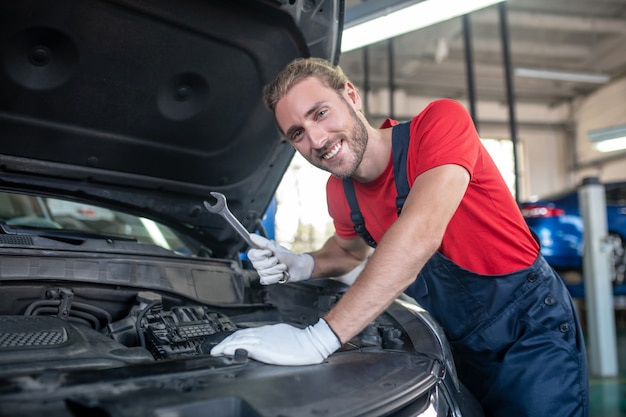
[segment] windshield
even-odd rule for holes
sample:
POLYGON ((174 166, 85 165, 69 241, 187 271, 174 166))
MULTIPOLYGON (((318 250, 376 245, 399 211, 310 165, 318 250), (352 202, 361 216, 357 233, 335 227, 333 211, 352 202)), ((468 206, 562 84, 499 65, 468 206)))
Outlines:
POLYGON ((152 244, 185 255, 190 255, 195 252, 183 238, 169 227, 158 223, 150 219, 136 216, 106 208, 54 198, 4 192, 0 192, 0 219, 13 229, 52 229, 57 231, 80 232, 101 235, 122 237, 126 239, 133 239, 142 243, 152 244))

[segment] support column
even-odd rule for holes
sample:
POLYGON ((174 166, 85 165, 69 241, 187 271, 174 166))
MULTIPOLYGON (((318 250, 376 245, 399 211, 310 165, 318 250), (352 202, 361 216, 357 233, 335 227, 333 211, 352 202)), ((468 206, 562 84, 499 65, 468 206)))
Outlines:
POLYGON ((584 178, 578 193, 584 229, 583 273, 585 288, 585 298, 587 322, 587 347, 590 374, 601 377, 614 377, 618 375, 616 332, 612 285, 610 275, 610 262, 608 240, 608 226, 607 222, 605 188, 596 177, 584 178))
POLYGON ((506 2, 502 2, 498 4, 501 38, 502 36, 502 54, 504 66, 504 74, 507 96, 509 116, 509 124, 511 139, 513 147, 514 171, 515 178, 514 191, 515 201, 520 202, 519 160, 518 153, 517 118, 515 108, 515 95, 512 74, 512 66, 510 54, 510 41, 506 2))

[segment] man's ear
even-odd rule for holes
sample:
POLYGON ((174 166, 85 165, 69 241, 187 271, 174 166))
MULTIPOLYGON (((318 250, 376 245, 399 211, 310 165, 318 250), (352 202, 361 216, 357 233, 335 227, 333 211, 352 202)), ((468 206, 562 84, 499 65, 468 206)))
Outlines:
POLYGON ((353 105, 355 111, 360 111, 362 107, 362 103, 360 95, 357 89, 351 82, 347 81, 344 87, 344 93, 348 102, 353 105))

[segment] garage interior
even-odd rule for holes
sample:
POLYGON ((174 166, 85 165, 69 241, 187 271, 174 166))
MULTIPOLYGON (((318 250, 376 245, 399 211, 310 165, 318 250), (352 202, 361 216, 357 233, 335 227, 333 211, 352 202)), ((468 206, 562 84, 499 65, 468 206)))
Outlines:
MULTIPOLYGON (((588 132, 615 126, 626 126, 626 0, 508 0, 482 9, 363 47, 342 51, 339 64, 364 95, 366 113, 374 125, 388 117, 406 121, 437 97, 457 99, 469 109, 482 138, 510 145, 508 153, 496 155, 497 162, 507 158, 513 160, 505 177, 518 201, 526 201, 581 185, 587 178, 597 178, 601 183, 626 180, 626 149, 600 153, 590 139, 588 132)), ((626 415, 626 310, 622 298, 607 292, 599 302, 611 306, 608 332, 615 336, 608 338, 601 332, 591 354, 603 358, 616 356, 608 371, 600 370, 590 375, 591 415, 607 417, 626 415)), ((402 0, 347 0, 344 31, 363 20, 418 2, 402 0)), ((584 299, 577 298, 579 313, 586 326, 587 339, 592 323, 606 324, 606 312, 589 313, 584 299)), ((583 277, 569 275, 563 278, 575 282, 583 277)), ((603 271, 591 270, 588 274, 603 277, 603 271)))
MULTIPOLYGON (((626 151, 602 153, 594 149, 587 135, 588 131, 626 123, 626 0, 510 0, 363 48, 342 52, 339 64, 367 95, 367 111, 373 119, 390 116, 406 120, 433 99, 444 97, 457 99, 471 109, 479 132, 483 138, 518 140, 517 198, 521 201, 555 192, 577 184, 585 177, 596 176, 604 182, 624 178, 626 151), (514 103, 512 120, 509 101, 514 103)), ((378 3, 385 7, 392 3, 379 0, 347 0, 345 31, 358 8, 378 3)))

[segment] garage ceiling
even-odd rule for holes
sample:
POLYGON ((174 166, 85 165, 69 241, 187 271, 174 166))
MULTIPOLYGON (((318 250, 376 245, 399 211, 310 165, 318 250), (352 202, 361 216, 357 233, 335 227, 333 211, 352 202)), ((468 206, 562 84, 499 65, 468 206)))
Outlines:
MULTIPOLYGON (((505 4, 511 66, 537 69, 606 74, 615 79, 626 76, 626 0, 507 0, 505 4)), ((342 54, 340 64, 357 85, 364 87, 364 74, 368 74, 370 89, 389 88, 389 57, 391 48, 393 56, 394 88, 406 90, 410 95, 467 99, 468 92, 463 19, 459 17, 415 32, 342 54), (367 48, 367 71, 364 60, 367 48)), ((473 13, 467 18, 472 48, 475 94, 478 101, 507 102, 507 96, 500 13, 500 6, 496 5, 473 13)), ((553 106, 587 95, 603 85, 586 82, 561 81, 512 76, 516 103, 529 103, 553 106)), ((358 6, 363 0, 346 0, 346 8, 358 6)), ((383 4, 387 0, 366 0, 383 4)))

